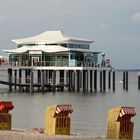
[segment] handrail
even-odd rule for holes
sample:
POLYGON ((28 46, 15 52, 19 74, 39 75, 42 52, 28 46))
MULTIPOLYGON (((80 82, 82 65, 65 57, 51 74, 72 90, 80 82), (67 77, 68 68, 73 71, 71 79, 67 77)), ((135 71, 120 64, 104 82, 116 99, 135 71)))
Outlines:
MULTIPOLYGON (((74 64, 70 65, 68 61, 5 61, 5 62, 0 65, 3 66, 26 66, 24 67, 29 66, 45 66, 49 67, 50 66, 63 67, 67 67, 71 66, 78 67, 102 67, 100 64, 97 64, 90 62, 76 61, 74 64)), ((103 67, 108 67, 109 66, 105 66, 103 67)))

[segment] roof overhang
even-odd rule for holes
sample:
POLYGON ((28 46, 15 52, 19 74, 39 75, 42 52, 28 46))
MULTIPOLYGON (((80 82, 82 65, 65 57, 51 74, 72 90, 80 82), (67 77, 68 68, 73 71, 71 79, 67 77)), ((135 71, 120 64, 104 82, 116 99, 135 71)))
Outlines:
POLYGON ((80 43, 89 44, 95 42, 90 40, 78 38, 65 36, 62 31, 48 31, 43 33, 42 33, 38 35, 30 37, 19 39, 13 39, 12 41, 18 44, 37 44, 38 42, 42 42, 40 43, 45 42, 46 44, 61 43, 68 43, 66 42, 80 43))
POLYGON ((27 46, 23 46, 19 48, 8 50, 2 50, 8 53, 19 54, 20 54, 32 51, 41 51, 47 53, 55 53, 64 52, 68 52, 83 53, 98 54, 101 52, 97 52, 87 49, 74 49, 66 48, 62 46, 58 45, 46 45, 48 46, 42 45, 37 45, 33 46, 29 46, 31 47, 27 46))
POLYGON ((23 53, 27 52, 30 48, 29 46, 22 46, 22 47, 14 49, 8 50, 3 50, 4 52, 9 53, 23 53))

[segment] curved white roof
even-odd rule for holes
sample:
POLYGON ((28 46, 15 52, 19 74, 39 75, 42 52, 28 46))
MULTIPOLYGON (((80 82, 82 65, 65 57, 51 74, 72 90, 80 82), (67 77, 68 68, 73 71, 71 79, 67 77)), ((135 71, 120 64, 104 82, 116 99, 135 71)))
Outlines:
POLYGON ((39 46, 34 46, 27 51, 41 51, 49 53, 55 52, 59 52, 68 51, 69 49, 61 46, 59 45, 46 45, 48 46, 41 45, 37 45, 39 46))
POLYGON ((38 45, 30 47, 28 46, 23 46, 19 48, 15 49, 7 50, 2 50, 8 53, 24 53, 28 51, 41 51, 49 53, 54 52, 60 52, 67 51, 70 49, 61 46, 59 45, 46 45, 48 46, 41 45, 38 45))
POLYGON ((17 39, 11 40, 14 42, 18 44, 38 44, 38 42, 42 43, 41 42, 48 44, 63 43, 72 42, 77 43, 75 42, 80 43, 84 43, 89 44, 93 42, 93 41, 85 39, 83 39, 72 37, 64 36, 62 31, 47 31, 38 35, 26 38, 21 39, 17 39))
POLYGON ((23 53, 30 49, 30 47, 28 46, 22 46, 22 47, 14 49, 8 50, 2 50, 8 53, 23 53))
POLYGON ((64 46, 56 45, 46 45, 48 46, 42 45, 37 45, 33 46, 23 46, 19 48, 8 50, 2 50, 8 53, 16 53, 14 54, 19 53, 24 53, 30 51, 42 51, 48 53, 63 52, 71 51, 84 52, 89 53, 93 53, 91 50, 87 49, 77 49, 71 48, 73 49, 62 47, 64 46))

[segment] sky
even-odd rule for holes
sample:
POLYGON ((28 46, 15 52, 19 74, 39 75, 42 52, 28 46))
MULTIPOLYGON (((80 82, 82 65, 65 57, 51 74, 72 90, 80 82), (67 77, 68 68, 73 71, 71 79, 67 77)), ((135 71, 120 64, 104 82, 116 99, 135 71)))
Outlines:
POLYGON ((92 50, 104 52, 106 57, 107 58, 111 59, 112 65, 114 67, 117 69, 140 69, 140 0, 0 0, 0 55, 7 55, 1 50, 7 49, 11 49, 16 48, 16 44, 11 41, 13 39, 28 37, 36 35, 49 30, 62 30, 65 34, 70 36, 89 39, 95 41, 91 46, 92 50))

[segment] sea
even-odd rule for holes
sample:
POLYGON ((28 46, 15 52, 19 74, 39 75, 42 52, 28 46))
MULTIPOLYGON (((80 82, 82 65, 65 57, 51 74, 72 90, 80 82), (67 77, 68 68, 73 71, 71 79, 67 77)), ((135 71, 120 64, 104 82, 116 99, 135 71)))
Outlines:
MULTIPOLYGON (((101 136, 106 136, 107 129, 107 125, 108 113, 109 109, 120 106, 130 106, 135 107, 136 116, 132 117, 131 121, 134 122, 134 133, 133 138, 140 138, 140 100, 140 90, 138 90, 138 71, 129 71, 128 90, 123 90, 123 86, 122 82, 123 72, 121 71, 116 71, 116 87, 115 91, 106 89, 106 92, 99 92, 101 91, 95 92, 67 92, 69 91, 61 92, 57 92, 53 93, 53 92, 34 93, 32 94, 24 92, 17 92, 8 93, 8 87, 0 84, 0 100, 5 101, 12 101, 14 108, 10 113, 12 114, 12 128, 17 129, 25 130, 29 130, 35 128, 44 128, 44 119, 46 108, 51 105, 58 104, 71 104, 74 111, 70 114, 71 120, 71 133, 82 134, 101 136)), ((1 72, 1 79, 6 79, 6 74, 1 72)))

